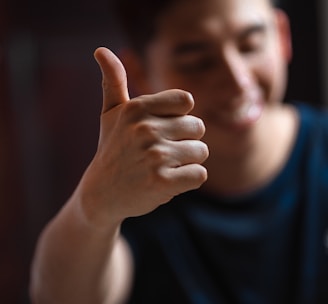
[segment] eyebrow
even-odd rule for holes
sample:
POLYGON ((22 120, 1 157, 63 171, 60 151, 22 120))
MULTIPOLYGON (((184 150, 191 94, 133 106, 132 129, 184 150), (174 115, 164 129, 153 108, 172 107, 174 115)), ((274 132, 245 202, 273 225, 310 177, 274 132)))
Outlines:
POLYGON ((243 39, 254 33, 259 33, 263 32, 263 33, 267 30, 268 26, 267 24, 261 23, 256 23, 258 24, 253 24, 245 29, 245 30, 240 33, 239 38, 242 39, 243 39))
MULTIPOLYGON (((173 55, 178 57, 183 56, 187 54, 195 53, 201 51, 207 50, 211 48, 211 44, 205 41, 186 41, 188 42, 183 42, 178 45, 173 49, 172 53, 173 55)), ((259 22, 260 23, 252 24, 249 26, 239 34, 238 33, 238 38, 240 39, 244 39, 248 37, 250 35, 254 33, 259 33, 263 32, 263 33, 267 30, 268 26, 267 24, 259 22)))

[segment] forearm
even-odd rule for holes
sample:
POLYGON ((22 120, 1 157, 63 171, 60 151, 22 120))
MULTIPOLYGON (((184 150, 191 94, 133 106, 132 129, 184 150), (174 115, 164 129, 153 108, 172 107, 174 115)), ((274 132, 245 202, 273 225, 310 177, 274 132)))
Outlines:
POLYGON ((119 223, 111 223, 104 229, 99 229, 84 219, 80 212, 78 199, 74 196, 46 228, 40 238, 32 267, 31 296, 35 304, 59 303, 63 304, 86 303, 117 303, 119 298, 126 293, 130 275, 130 261, 128 253, 119 235, 119 223))
POLYGON ((194 108, 194 101, 190 93, 179 90, 170 90, 151 95, 144 95, 130 100, 128 95, 126 73, 122 64, 116 56, 108 50, 101 48, 96 51, 95 56, 101 68, 103 76, 103 105, 100 123, 100 133, 97 152, 71 199, 64 208, 48 226, 40 238, 33 266, 31 292, 35 304, 61 303, 77 304, 118 303, 127 294, 131 273, 131 262, 127 249, 120 240, 119 233, 120 224, 126 218, 147 214, 179 194, 199 187, 207 178, 207 170, 201 165, 208 156, 208 149, 205 143, 200 141, 205 131, 205 126, 200 119, 188 114, 194 108))

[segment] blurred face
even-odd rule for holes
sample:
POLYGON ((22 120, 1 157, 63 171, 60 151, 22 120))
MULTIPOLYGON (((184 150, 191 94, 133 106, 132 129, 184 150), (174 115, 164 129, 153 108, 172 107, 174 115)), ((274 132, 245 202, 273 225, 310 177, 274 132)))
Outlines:
POLYGON ((280 104, 285 89, 286 65, 290 57, 288 24, 282 13, 274 10, 266 0, 183 0, 162 14, 159 23, 158 33, 148 47, 146 53, 146 67, 147 89, 150 93, 172 88, 179 88, 192 92, 196 103, 192 113, 205 121, 208 136, 219 132, 230 135, 242 131, 252 130, 265 116, 265 112, 280 104))

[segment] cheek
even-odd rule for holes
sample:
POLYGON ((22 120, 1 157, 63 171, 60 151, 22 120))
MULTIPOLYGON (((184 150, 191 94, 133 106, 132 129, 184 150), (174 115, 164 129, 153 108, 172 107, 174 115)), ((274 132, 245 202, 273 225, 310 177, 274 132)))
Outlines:
POLYGON ((256 71, 257 79, 258 83, 262 90, 264 95, 264 99, 269 103, 275 103, 281 99, 284 92, 286 81, 286 65, 278 59, 277 56, 266 57, 266 60, 261 61, 261 64, 256 65, 256 71))

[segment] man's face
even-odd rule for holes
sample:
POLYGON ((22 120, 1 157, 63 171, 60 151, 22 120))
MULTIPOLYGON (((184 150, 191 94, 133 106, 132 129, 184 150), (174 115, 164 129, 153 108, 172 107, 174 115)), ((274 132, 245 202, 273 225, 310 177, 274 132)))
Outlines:
POLYGON ((164 13, 159 21, 159 29, 156 36, 147 48, 146 55, 147 81, 149 93, 172 88, 179 88, 192 92, 196 103, 193 113, 204 120, 208 131, 223 131, 227 134, 242 130, 249 130, 260 120, 264 113, 281 102, 285 88, 287 63, 289 59, 289 46, 288 25, 282 26, 280 16, 270 5, 267 0, 185 0, 174 6, 164 13))

